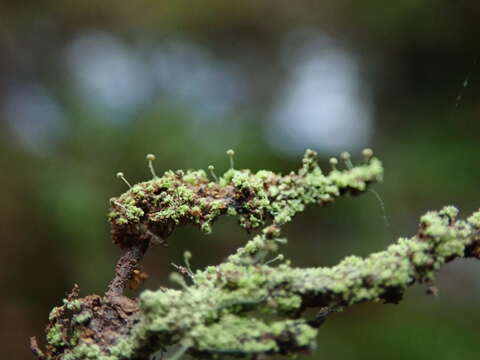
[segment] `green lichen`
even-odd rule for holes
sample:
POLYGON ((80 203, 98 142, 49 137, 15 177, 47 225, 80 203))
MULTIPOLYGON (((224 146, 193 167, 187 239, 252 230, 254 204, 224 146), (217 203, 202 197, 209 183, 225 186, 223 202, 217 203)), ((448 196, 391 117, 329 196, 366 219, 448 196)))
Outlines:
POLYGON ((54 307, 50 312, 48 317, 49 321, 52 321, 59 316, 59 314, 60 308, 58 307, 54 307))
POLYGON ((62 359, 64 360, 117 360, 118 358, 114 356, 105 355, 99 346, 94 344, 80 344, 76 346, 74 351, 67 352, 62 359))
POLYGON ((71 311, 77 312, 78 311, 81 309, 81 301, 77 299, 72 300, 70 301, 66 299, 63 300, 63 301, 65 308, 71 311))
POLYGON ((205 352, 213 354, 217 353, 221 354, 240 355, 244 355, 260 353, 275 353, 280 351, 280 344, 274 339, 282 337, 291 341, 290 345, 292 352, 301 348, 312 349, 317 331, 309 326, 302 320, 294 320, 278 321, 268 324, 260 320, 243 318, 231 315, 226 315, 220 321, 210 325, 201 325, 192 330, 191 336, 195 339, 193 345, 198 352, 205 352))
POLYGON ((81 324, 86 322, 92 318, 93 314, 89 311, 85 311, 73 317, 73 320, 78 323, 81 324))
POLYGON ((147 358, 152 352, 171 346, 180 346, 180 354, 185 351, 200 358, 220 358, 226 356, 248 357, 263 354, 275 356, 314 350, 319 322, 300 317, 305 309, 318 307, 333 312, 349 306, 367 301, 398 302, 407 288, 414 283, 429 283, 443 264, 458 257, 477 256, 479 244, 480 210, 465 220, 457 220, 458 209, 448 206, 437 212, 429 212, 421 217, 418 234, 409 238, 401 238, 386 249, 366 257, 349 256, 334 267, 295 268, 280 255, 272 259, 272 254, 287 240, 281 237, 281 227, 309 205, 330 203, 339 195, 362 193, 371 182, 382 180, 383 170, 380 161, 372 157, 371 150, 364 152, 366 163, 352 167, 349 153, 342 156, 347 165, 346 171, 337 169, 338 160, 332 161, 333 170, 324 175, 317 162, 315 152, 307 150, 298 171, 283 175, 263 170, 254 173, 249 170, 237 170, 232 168, 213 182, 209 181, 204 171, 168 171, 162 176, 136 185, 112 202, 110 217, 114 242, 125 248, 149 236, 167 237, 177 225, 195 224, 208 234, 215 220, 222 215, 238 216, 240 225, 250 230, 264 226, 262 230, 221 264, 186 274, 174 273, 171 278, 182 289, 145 290, 138 298, 138 315, 127 330, 117 336, 115 344, 106 346, 95 343, 90 336, 82 337, 82 331, 88 329, 93 313, 82 307, 82 299, 65 300, 64 307, 54 308, 50 314, 51 326, 46 338, 53 356, 46 360, 115 360, 147 358), (61 323, 53 323, 63 317, 65 309, 73 313, 73 321, 78 327, 70 339, 63 338, 61 323))
POLYGON ((477 212, 475 213, 467 219, 468 223, 475 227, 475 228, 480 229, 480 212, 477 212))
POLYGON ((365 190, 369 183, 381 180, 384 170, 378 159, 372 158, 366 163, 344 171, 334 170, 327 174, 323 174, 316 160, 316 152, 307 149, 300 169, 287 175, 276 174, 270 171, 261 170, 256 173, 246 170, 230 169, 214 182, 210 182, 203 170, 193 171, 166 171, 162 177, 155 177, 151 180, 137 184, 121 196, 111 200, 111 210, 109 216, 112 227, 113 241, 123 247, 129 247, 136 241, 144 237, 146 228, 154 235, 164 238, 168 236, 175 227, 187 224, 198 225, 204 233, 210 233, 212 225, 218 217, 226 213, 231 216, 238 216, 240 225, 249 230, 259 228, 272 218, 276 225, 282 225, 288 222, 298 213, 303 211, 307 205, 331 203, 336 197, 346 193, 357 193, 365 190))
POLYGON ((62 326, 59 324, 55 324, 55 325, 51 327, 47 333, 46 338, 48 343, 53 346, 58 347, 64 346, 65 344, 63 337, 62 330, 62 326))
POLYGON ((434 278, 434 274, 445 262, 462 255, 464 250, 475 238, 475 230, 469 222, 455 219, 456 213, 451 206, 439 212, 431 212, 422 217, 419 234, 410 238, 403 238, 383 251, 375 253, 364 259, 354 256, 349 256, 336 266, 329 268, 293 268, 286 262, 274 268, 264 264, 258 254, 263 251, 269 252, 276 249, 279 230, 275 225, 266 229, 220 265, 207 267, 204 271, 197 271, 194 276, 194 284, 184 290, 146 291, 140 295, 140 305, 143 316, 141 321, 134 329, 130 344, 142 344, 145 338, 155 335, 166 345, 173 344, 171 334, 177 334, 179 339, 188 339, 191 353, 230 354, 273 353, 284 351, 281 339, 288 338, 289 349, 313 349, 316 330, 303 320, 288 319, 304 307, 306 299, 318 306, 336 309, 368 301, 397 302, 407 287, 416 282, 429 282, 434 278), (280 321, 266 322, 254 316, 251 310, 268 311, 284 318, 280 321))

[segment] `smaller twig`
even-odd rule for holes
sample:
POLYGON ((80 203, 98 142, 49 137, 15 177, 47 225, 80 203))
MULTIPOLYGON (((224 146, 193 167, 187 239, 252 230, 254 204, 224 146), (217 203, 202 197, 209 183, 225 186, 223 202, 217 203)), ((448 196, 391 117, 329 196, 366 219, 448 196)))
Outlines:
POLYGON ((308 322, 309 325, 315 328, 319 328, 326 320, 331 313, 333 312, 330 308, 326 307, 321 310, 320 310, 315 317, 315 318, 309 321, 308 322))
POLYGON ((106 294, 107 297, 116 296, 121 296, 128 285, 133 275, 133 273, 148 248, 148 242, 139 242, 128 249, 122 257, 118 261, 115 270, 115 276, 109 285, 106 294))
POLYGON ((39 348, 36 337, 31 337, 30 340, 30 348, 32 352, 37 359, 38 360, 46 360, 46 358, 42 350, 39 348))

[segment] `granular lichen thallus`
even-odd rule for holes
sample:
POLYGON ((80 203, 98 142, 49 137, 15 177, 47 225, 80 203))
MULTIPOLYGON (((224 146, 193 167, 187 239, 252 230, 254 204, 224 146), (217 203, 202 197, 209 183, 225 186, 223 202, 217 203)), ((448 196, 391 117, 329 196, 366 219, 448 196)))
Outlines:
POLYGON ((205 171, 167 171, 159 178, 153 168, 154 155, 147 156, 153 179, 133 186, 121 196, 111 199, 110 223, 113 242, 126 251, 116 265, 115 276, 104 295, 90 295, 80 299, 77 285, 61 305, 51 311, 46 332, 46 350, 40 350, 35 338, 31 338, 31 348, 38 360, 141 360, 169 348, 177 359, 186 354, 196 358, 226 358, 231 357, 260 358, 307 353, 314 348, 318 328, 330 314, 348 306, 368 301, 398 302, 408 286, 416 282, 431 284, 435 273, 443 264, 459 257, 480 257, 480 210, 465 220, 457 220, 457 210, 451 206, 422 216, 418 233, 410 238, 401 238, 385 250, 363 258, 349 256, 334 267, 295 268, 281 256, 272 255, 285 240, 281 235, 281 227, 310 204, 325 205, 342 195, 363 193, 369 185, 382 179, 383 171, 381 163, 368 148, 363 153, 365 161, 356 167, 352 164, 350 154, 341 154, 346 167, 340 167, 336 158, 330 159, 332 169, 325 175, 318 165, 315 152, 307 149, 300 169, 287 175, 280 175, 270 171, 236 170, 233 165, 233 151, 227 151, 232 167, 220 177, 213 174, 213 166, 209 167, 213 180, 209 179, 205 171), (145 252, 155 244, 165 244, 176 227, 189 224, 197 225, 205 233, 210 233, 215 220, 222 215, 237 216, 241 226, 248 230, 263 229, 221 264, 193 272, 189 266, 190 253, 185 253, 185 266, 173 265, 178 272, 171 278, 182 285, 180 289, 145 290, 135 300, 122 295, 135 274, 139 274, 138 265, 145 252), (318 308, 317 316, 307 319, 303 312, 309 308, 318 308))

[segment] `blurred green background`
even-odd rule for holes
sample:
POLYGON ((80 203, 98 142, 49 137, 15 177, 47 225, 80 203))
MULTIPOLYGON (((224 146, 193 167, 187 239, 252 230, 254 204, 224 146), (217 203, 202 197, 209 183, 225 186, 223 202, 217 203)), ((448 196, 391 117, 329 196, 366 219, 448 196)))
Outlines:
MULTIPOLYGON (((299 266, 332 265, 348 254, 365 255, 384 248, 398 236, 414 234, 420 214, 452 203, 460 207, 464 217, 479 207, 480 66, 476 64, 480 51, 480 2, 470 0, 326 1, 131 1, 1 1, 0 6, 0 336, 0 359, 31 359, 27 344, 29 335, 42 336, 48 313, 77 282, 83 295, 104 292, 120 252, 110 242, 106 216, 109 198, 123 192, 126 186, 113 175, 121 169, 132 183, 150 177, 144 155, 155 152, 157 172, 173 168, 204 168, 213 163, 220 173, 228 167, 227 148, 236 149, 235 166, 286 172, 298 168, 304 148, 311 147, 319 152, 322 166, 327 170, 329 157, 347 149, 358 162, 361 148, 371 146, 386 165, 385 183, 374 186, 383 199, 391 226, 386 228, 379 203, 370 192, 354 199, 343 199, 327 208, 312 208, 297 218, 285 231, 290 240, 284 252, 299 266)), ((439 298, 425 296, 425 287, 413 287, 400 305, 365 304, 332 316, 320 331, 318 350, 310 359, 477 359, 480 288, 480 265, 468 260, 446 265, 438 276, 439 298)), ((194 267, 217 263, 249 237, 230 219, 221 219, 210 236, 204 236, 196 229, 177 229, 167 249, 154 249, 143 262, 151 277, 142 288, 166 285, 171 261, 179 263, 184 249, 192 250, 194 267)))

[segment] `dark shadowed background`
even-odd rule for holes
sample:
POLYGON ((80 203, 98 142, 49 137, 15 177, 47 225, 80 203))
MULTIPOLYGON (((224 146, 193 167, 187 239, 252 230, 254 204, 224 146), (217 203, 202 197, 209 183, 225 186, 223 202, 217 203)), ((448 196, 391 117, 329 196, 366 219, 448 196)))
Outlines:
MULTIPOLYGON (((29 335, 42 336, 49 310, 78 282, 82 295, 104 292, 120 252, 110 242, 106 216, 109 198, 127 189, 114 175, 121 169, 133 183, 150 177, 144 154, 155 152, 157 172, 173 168, 204 168, 213 163, 220 173, 229 167, 225 149, 235 148, 235 166, 286 172, 298 168, 304 148, 318 150, 323 168, 327 169, 329 157, 347 149, 358 162, 361 148, 370 146, 385 163, 385 183, 374 186, 383 199, 391 226, 386 228, 380 204, 370 192, 354 199, 344 198, 327 208, 311 208, 285 229, 290 242, 284 252, 299 266, 332 265, 348 254, 365 255, 384 248, 397 237, 414 234, 420 214, 450 203, 459 206, 465 216, 479 207, 480 64, 476 64, 480 51, 480 2, 470 0, 324 1, 108 1, 1 1, 0 10, 0 359, 32 359, 27 346, 29 335)), ((413 287, 400 305, 369 304, 355 307, 331 317, 320 331, 318 347, 311 359, 475 359, 478 355, 478 326, 480 319, 480 264, 466 260, 446 266, 438 276, 439 297, 425 296, 425 287, 413 287)), ((209 237, 194 229, 178 229, 168 249, 153 249, 143 264, 151 276, 143 288, 166 286, 171 261, 180 263, 183 250, 191 249, 195 268, 216 263, 248 238, 232 219, 221 219, 209 237)))

